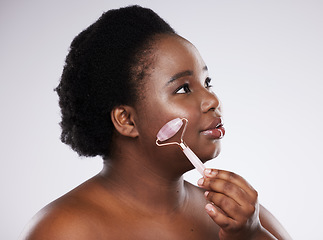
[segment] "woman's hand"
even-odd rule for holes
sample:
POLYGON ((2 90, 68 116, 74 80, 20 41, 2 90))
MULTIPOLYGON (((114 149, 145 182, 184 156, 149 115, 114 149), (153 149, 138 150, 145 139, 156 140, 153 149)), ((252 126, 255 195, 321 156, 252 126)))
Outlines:
POLYGON ((240 176, 234 173, 222 170, 206 169, 204 172, 205 177, 198 181, 198 185, 207 190, 204 195, 209 202, 205 207, 208 214, 220 228, 219 236, 221 240, 246 239, 276 239, 267 231, 262 227, 259 218, 259 212, 258 193, 247 181, 240 176))

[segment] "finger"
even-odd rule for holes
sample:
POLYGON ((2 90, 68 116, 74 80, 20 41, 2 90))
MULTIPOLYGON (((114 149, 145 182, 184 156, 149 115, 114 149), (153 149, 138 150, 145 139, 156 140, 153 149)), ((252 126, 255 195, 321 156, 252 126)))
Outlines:
POLYGON ((237 174, 235 174, 235 173, 223 170, 211 169, 206 169, 204 172, 206 178, 218 179, 222 179, 230 182, 240 187, 241 188, 249 195, 253 198, 256 198, 258 195, 255 189, 243 178, 237 174))
POLYGON ((208 214, 213 220, 215 223, 219 225, 219 227, 226 231, 227 231, 230 229, 234 229, 236 225, 236 221, 233 219, 225 215, 226 214, 218 210, 215 206, 210 203, 208 203, 205 207, 206 210, 208 214))
POLYGON ((249 189, 247 188, 254 190, 252 186, 243 178, 239 175, 229 171, 213 169, 206 169, 204 172, 205 176, 208 178, 214 178, 226 180, 231 182, 239 186, 243 189, 249 189))
POLYGON ((205 195, 207 200, 208 200, 222 211, 229 217, 239 222, 244 220, 244 216, 245 214, 242 207, 237 202, 230 198, 220 193, 208 192, 206 192, 205 195))
MULTIPOLYGON (((233 200, 239 205, 245 205, 247 202, 248 204, 253 202, 253 200, 243 189, 236 185, 232 183, 222 179, 218 179, 204 178, 202 184, 204 188, 212 192, 219 193, 225 195, 233 200)), ((199 181, 200 185, 202 181, 199 181)))

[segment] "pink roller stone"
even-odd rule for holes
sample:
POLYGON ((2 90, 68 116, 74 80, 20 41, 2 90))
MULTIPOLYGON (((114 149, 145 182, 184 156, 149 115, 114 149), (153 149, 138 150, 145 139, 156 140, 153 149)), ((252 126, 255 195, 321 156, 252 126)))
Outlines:
POLYGON ((157 135, 157 139, 160 141, 164 141, 172 137, 179 131, 183 124, 183 123, 182 119, 178 118, 175 118, 164 125, 159 131, 157 135))

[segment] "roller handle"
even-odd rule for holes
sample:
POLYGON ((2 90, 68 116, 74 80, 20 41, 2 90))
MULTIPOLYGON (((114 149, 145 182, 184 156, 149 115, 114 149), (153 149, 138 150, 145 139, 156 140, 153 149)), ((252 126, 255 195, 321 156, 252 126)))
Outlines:
POLYGON ((204 175, 205 166, 201 161, 189 147, 183 144, 182 146, 181 146, 184 153, 193 165, 198 171, 203 177, 204 175))

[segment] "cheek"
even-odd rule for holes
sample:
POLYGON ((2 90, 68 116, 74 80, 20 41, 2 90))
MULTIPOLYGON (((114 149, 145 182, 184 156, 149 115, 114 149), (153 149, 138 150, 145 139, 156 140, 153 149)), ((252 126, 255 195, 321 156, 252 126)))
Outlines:
MULTIPOLYGON (((171 103, 166 101, 151 101, 146 104, 143 108, 139 110, 138 115, 140 126, 142 129, 149 128, 155 137, 156 137, 159 130, 169 121, 179 117, 181 118, 183 117, 189 119, 191 119, 194 112, 191 108, 180 107, 178 104, 171 103)), ((194 123, 195 121, 191 121, 194 123)))
POLYGON ((166 106, 168 106, 164 109, 161 109, 160 114, 160 115, 164 115, 167 120, 166 121, 177 118, 184 118, 188 119, 188 126, 198 126, 198 123, 201 116, 200 115, 200 111, 198 107, 194 106, 194 104, 181 104, 167 103, 166 106))
POLYGON ((178 117, 173 114, 169 114, 169 112, 162 110, 164 109, 156 108, 150 108, 152 109, 146 108, 147 112, 143 114, 141 114, 138 118, 138 125, 136 126, 138 130, 141 143, 148 148, 153 148, 157 147, 156 143, 157 135, 161 128, 169 121, 176 117, 178 117))

